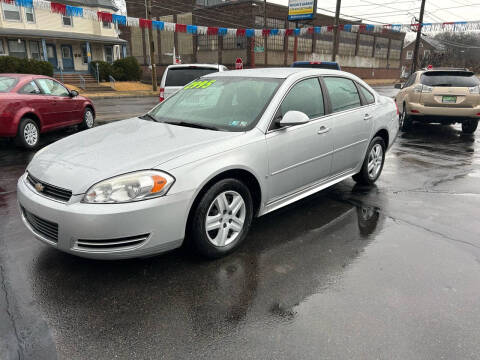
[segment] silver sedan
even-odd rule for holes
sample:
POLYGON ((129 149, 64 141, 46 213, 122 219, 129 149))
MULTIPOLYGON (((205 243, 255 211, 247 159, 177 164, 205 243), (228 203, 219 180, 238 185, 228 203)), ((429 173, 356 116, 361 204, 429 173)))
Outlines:
POLYGON ((189 84, 144 116, 102 126, 65 138, 37 152, 18 184, 18 199, 24 223, 36 238, 62 251, 89 258, 112 259, 139 257, 160 253, 188 243, 206 257, 220 257, 236 249, 247 236, 253 218, 271 212, 350 177, 362 184, 373 184, 381 174, 386 152, 394 141, 398 131, 398 112, 393 100, 379 95, 362 80, 349 73, 331 70, 291 68, 234 71, 207 75, 189 84))

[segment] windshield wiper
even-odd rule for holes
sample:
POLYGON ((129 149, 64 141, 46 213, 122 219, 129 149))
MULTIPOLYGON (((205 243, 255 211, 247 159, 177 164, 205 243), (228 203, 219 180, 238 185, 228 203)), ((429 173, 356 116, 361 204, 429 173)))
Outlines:
POLYGON ((175 121, 164 121, 163 123, 174 125, 189 127, 201 129, 205 129, 219 131, 219 129, 218 128, 214 126, 201 124, 195 123, 186 122, 182 121, 177 122, 175 121))
POLYGON ((141 119, 149 119, 157 122, 158 120, 154 117, 148 113, 145 114, 141 116, 138 117, 141 119))

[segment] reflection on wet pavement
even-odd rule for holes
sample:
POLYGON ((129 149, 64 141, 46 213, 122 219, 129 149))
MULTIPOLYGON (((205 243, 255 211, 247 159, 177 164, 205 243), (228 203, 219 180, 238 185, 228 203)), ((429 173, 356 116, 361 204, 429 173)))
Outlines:
POLYGON ((238 252, 218 261, 204 261, 181 249, 164 255, 145 259, 103 262, 73 257, 40 244, 23 227, 17 212, 15 183, 32 155, 0 143, 0 258, 13 311, 27 316, 30 321, 17 320, 18 340, 22 353, 40 356, 42 347, 49 350, 47 359, 57 353, 59 358, 157 358, 174 359, 203 358, 214 359, 235 358, 250 359, 388 358, 401 359, 480 358, 480 308, 480 250, 479 189, 479 141, 473 136, 463 136, 457 127, 416 125, 412 134, 402 134, 388 155, 382 177, 375 187, 360 187, 348 180, 308 198, 256 220, 245 243, 238 252))

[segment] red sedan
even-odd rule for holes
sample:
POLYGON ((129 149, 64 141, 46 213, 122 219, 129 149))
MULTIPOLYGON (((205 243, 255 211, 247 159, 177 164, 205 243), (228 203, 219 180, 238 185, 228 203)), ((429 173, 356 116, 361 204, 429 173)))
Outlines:
POLYGON ((70 91, 62 84, 56 80, 47 76, 18 74, 0 74, 0 137, 16 138, 18 143, 29 149, 33 149, 38 145, 41 133, 78 124, 83 130, 94 127, 95 111, 92 102, 88 99, 79 95, 75 90, 70 91))

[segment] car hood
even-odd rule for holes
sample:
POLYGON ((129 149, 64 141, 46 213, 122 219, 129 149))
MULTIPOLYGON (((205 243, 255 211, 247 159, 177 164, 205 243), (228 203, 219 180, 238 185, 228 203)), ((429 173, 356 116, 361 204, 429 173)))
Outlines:
POLYGON ((83 194, 95 183, 114 176, 134 171, 157 167, 166 162, 182 156, 186 157, 185 161, 188 162, 189 155, 199 149, 220 144, 244 133, 206 130, 166 124, 134 118, 94 128, 65 138, 52 144, 38 152, 29 165, 27 169, 35 178, 55 186, 72 190, 73 194, 83 194))

